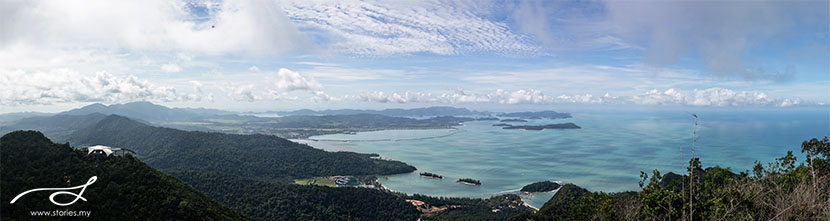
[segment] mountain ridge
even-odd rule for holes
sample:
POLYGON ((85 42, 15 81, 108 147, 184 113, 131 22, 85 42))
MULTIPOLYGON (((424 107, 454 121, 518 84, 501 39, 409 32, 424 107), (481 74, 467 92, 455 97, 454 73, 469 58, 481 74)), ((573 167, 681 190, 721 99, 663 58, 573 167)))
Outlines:
MULTIPOLYGON (((251 219, 209 197, 184 182, 150 167, 131 155, 102 157, 90 156, 83 150, 74 149, 67 144, 55 144, 38 131, 14 131, 0 137, 0 159, 3 163, 0 181, 0 189, 3 206, 0 216, 3 220, 12 220, 25 218, 32 219, 30 211, 52 211, 59 210, 90 211, 89 220, 105 220, 119 217, 132 220, 151 219, 192 220, 249 220, 251 219), (12 198, 27 190, 35 188, 61 187, 82 184, 93 176, 97 178, 82 191, 84 199, 64 207, 52 204, 49 191, 40 191, 27 194, 13 204, 8 204, 12 198)), ((63 195, 54 199, 62 203, 70 201, 63 195)))

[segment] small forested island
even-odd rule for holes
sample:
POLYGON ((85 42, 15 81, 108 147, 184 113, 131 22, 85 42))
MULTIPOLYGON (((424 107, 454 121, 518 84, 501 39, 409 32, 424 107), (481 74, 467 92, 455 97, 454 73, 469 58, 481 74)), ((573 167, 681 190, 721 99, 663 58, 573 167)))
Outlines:
POLYGON ((498 121, 499 119, 500 118, 492 117, 481 117, 479 118, 474 119, 477 121, 498 121))
POLYGON ((439 179, 443 179, 443 176, 437 174, 426 172, 422 172, 424 173, 420 173, 420 176, 428 177, 433 178, 439 179))
POLYGON ((462 184, 475 185, 481 185, 481 182, 478 180, 477 180, 470 178, 462 178, 464 179, 460 179, 456 182, 464 183, 462 184))
POLYGON ((512 126, 514 125, 504 123, 500 123, 498 124, 494 124, 491 126, 496 126, 507 127, 512 126))
POLYGON ((500 120, 500 122, 528 122, 527 120, 519 119, 502 119, 504 120, 500 120))
POLYGON ((526 186, 522 187, 520 191, 525 192, 533 193, 538 192, 547 192, 555 190, 559 188, 560 184, 555 182, 549 181, 542 181, 526 185, 526 186))
POLYGON ((515 117, 533 119, 537 119, 546 118, 551 119, 570 118, 572 117, 570 113, 561 113, 553 111, 541 111, 537 112, 522 112, 506 113, 498 115, 498 116, 503 117, 515 117))
POLYGON ((537 125, 526 125, 508 126, 502 128, 504 129, 518 129, 533 130, 554 129, 580 129, 582 128, 573 123, 561 123, 563 124, 559 124, 537 125))

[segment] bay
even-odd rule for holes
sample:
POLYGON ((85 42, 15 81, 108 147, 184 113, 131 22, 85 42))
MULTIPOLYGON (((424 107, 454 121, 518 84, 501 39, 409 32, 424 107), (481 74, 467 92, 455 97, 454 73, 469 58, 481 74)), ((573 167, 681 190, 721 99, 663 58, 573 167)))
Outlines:
MULTIPOLYGON (((382 158, 402 161, 419 168, 415 172, 384 177, 379 181, 390 189, 411 194, 415 193, 438 196, 471 197, 488 197, 496 194, 515 192, 523 186, 532 182, 551 180, 575 184, 593 191, 617 192, 638 189, 640 170, 649 173, 656 168, 663 173, 671 171, 676 173, 685 171, 691 152, 694 121, 690 114, 682 111, 632 111, 628 112, 596 112, 574 113, 571 119, 532 119, 525 123, 507 122, 514 125, 535 125, 572 122, 583 128, 578 129, 530 131, 526 130, 507 130, 494 126, 499 121, 472 121, 453 129, 423 130, 390 130, 317 136, 298 141, 329 151, 349 151, 380 154, 382 158), (464 185, 454 181, 461 178, 481 179, 481 186, 464 185), (430 172, 445 176, 442 180, 420 177, 419 172, 430 172)), ((802 162, 805 157, 800 152, 801 141, 830 135, 830 112, 824 109, 766 110, 698 111, 699 120, 695 156, 700 158, 704 167, 718 165, 739 172, 751 169, 756 160, 765 163, 785 155, 791 149, 802 162)), ((540 208, 554 193, 540 193, 523 196, 529 204, 540 208)))

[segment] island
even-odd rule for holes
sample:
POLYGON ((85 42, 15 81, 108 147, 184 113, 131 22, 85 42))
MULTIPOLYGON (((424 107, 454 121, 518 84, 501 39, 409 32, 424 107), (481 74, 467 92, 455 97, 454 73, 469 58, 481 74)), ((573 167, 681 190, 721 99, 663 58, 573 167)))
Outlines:
POLYGON ((563 124, 559 124, 537 125, 526 125, 508 126, 502 128, 504 129, 515 129, 534 130, 555 129, 580 129, 582 128, 573 123, 561 123, 563 124))
POLYGON ((540 192, 547 192, 555 190, 559 188, 560 184, 555 182, 549 181, 542 181, 540 182, 536 182, 522 187, 520 191, 525 192, 531 193, 540 192))
POLYGON ((499 119, 500 118, 492 117, 481 117, 479 118, 475 118, 476 121, 498 121, 499 119))
POLYGON ((491 126, 498 126, 505 127, 514 126, 510 124, 500 123, 498 124, 494 124, 491 126))
POLYGON ((504 119, 499 122, 528 122, 527 120, 519 119, 504 119))
POLYGON ((477 180, 470 178, 462 178, 464 179, 459 179, 457 182, 469 185, 477 185, 475 186, 481 185, 481 182, 478 180, 477 180))
POLYGON ((538 112, 519 112, 499 114, 498 116, 503 117, 514 117, 534 119, 546 118, 551 119, 570 118, 572 117, 570 113, 561 113, 553 111, 542 111, 538 112))
POLYGON ((422 172, 424 173, 420 173, 420 176, 431 178, 439 179, 443 179, 443 176, 440 175, 427 172, 422 172))

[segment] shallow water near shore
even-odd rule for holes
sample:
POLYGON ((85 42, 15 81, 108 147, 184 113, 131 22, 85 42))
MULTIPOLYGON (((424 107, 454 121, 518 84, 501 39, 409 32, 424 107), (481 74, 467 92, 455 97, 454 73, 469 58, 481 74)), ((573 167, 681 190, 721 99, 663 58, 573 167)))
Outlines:
MULTIPOLYGON (((475 121, 466 123, 457 130, 447 129, 425 130, 391 130, 317 136, 310 138, 330 141, 297 141, 330 151, 349 151, 380 154, 382 158, 402 161, 419 168, 416 172, 382 177, 379 181, 389 189, 411 194, 417 193, 438 196, 471 197, 485 197, 517 190, 526 185, 537 181, 552 180, 575 184, 593 191, 615 192, 638 189, 639 171, 683 172, 688 163, 692 142, 693 118, 684 112, 629 112, 625 113, 574 113, 571 119, 533 119, 526 123, 507 122, 514 125, 534 125, 573 122, 583 129, 551 129, 539 131, 521 130, 506 130, 491 125, 499 121, 475 121), (465 185, 455 182, 461 178, 473 178, 483 182, 480 186, 465 185), (432 179, 419 176, 420 171, 441 174, 445 179, 432 179)), ((808 138, 830 136, 830 113, 826 110, 792 110, 782 109, 774 111, 723 111, 697 112, 700 117, 695 156, 700 158, 704 167, 718 165, 731 168, 735 173, 751 169, 755 161, 770 162, 792 150, 801 161, 800 143, 808 138)), ((539 208, 555 193, 551 192, 524 196, 529 204, 539 208)))

